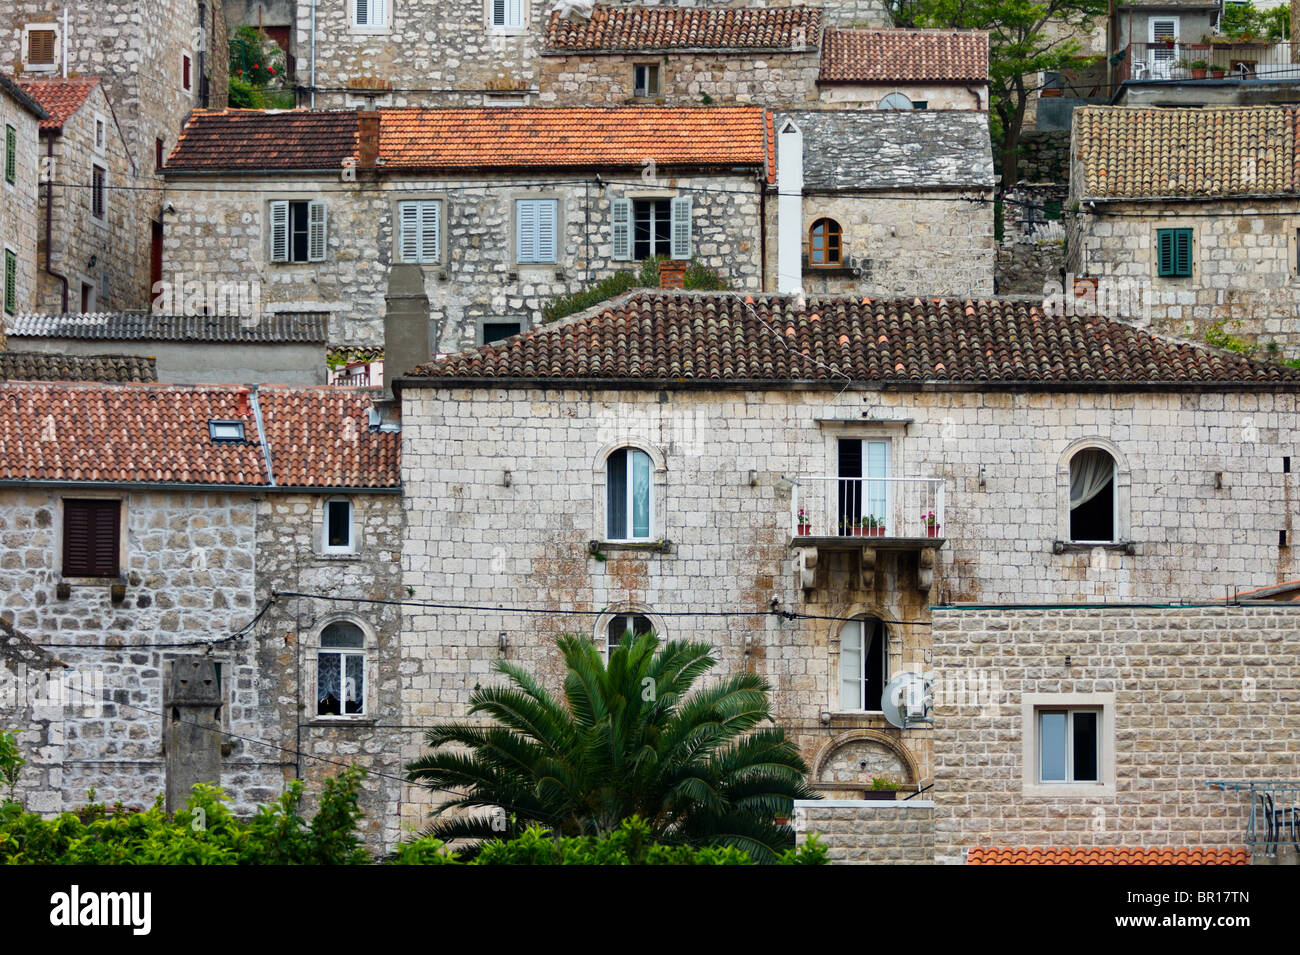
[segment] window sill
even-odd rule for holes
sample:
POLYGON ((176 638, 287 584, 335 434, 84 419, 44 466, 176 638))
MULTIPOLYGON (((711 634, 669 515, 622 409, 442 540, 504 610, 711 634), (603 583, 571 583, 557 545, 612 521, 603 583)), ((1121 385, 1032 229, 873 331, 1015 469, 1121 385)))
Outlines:
POLYGON ((1116 794, 1115 783, 1105 782, 1103 783, 1025 783, 1022 787, 1022 794, 1028 797, 1063 798, 1112 797, 1116 794))
POLYGON ((803 275, 811 277, 819 276, 836 277, 854 277, 858 275, 858 270, 843 266, 805 266, 803 269, 803 275))
POLYGON ((673 554, 673 543, 668 539, 661 540, 633 541, 617 541, 589 540, 588 545, 588 554, 593 555, 609 551, 656 553, 673 554))
POLYGON ((333 727, 354 726, 365 727, 374 726, 378 721, 378 717, 363 715, 326 716, 318 715, 308 720, 306 725, 318 727, 333 727))
POLYGON ((1061 540, 1054 540, 1052 548, 1054 554, 1085 552, 1100 548, 1107 551, 1120 552, 1130 556, 1136 555, 1136 541, 1090 542, 1077 542, 1061 540))

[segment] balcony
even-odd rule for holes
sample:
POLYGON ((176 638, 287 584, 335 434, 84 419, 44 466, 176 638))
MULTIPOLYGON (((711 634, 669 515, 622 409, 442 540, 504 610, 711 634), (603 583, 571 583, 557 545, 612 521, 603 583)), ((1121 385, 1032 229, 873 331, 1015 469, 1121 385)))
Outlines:
POLYGON ((871 589, 877 551, 916 551, 920 556, 918 580, 922 589, 929 590, 933 577, 934 551, 944 543, 945 497, 943 479, 918 477, 863 478, 828 476, 801 477, 792 488, 790 518, 791 546, 797 549, 804 589, 812 589, 819 550, 858 552, 862 588, 871 589))
POLYGON ((1300 80, 1300 66, 1291 63, 1289 42, 1266 41, 1224 41, 1194 43, 1174 41, 1129 44, 1127 58, 1120 63, 1120 80, 1178 80, 1216 78, 1237 79, 1267 79, 1300 80), (1203 67, 1191 68, 1191 63, 1203 63, 1203 67))
POLYGON ((1249 799, 1249 814, 1244 842, 1250 847, 1255 863, 1277 864, 1280 850, 1283 858, 1290 857, 1286 864, 1294 864, 1296 855, 1300 852, 1300 780, 1210 780, 1206 785, 1227 792, 1237 792, 1249 799))

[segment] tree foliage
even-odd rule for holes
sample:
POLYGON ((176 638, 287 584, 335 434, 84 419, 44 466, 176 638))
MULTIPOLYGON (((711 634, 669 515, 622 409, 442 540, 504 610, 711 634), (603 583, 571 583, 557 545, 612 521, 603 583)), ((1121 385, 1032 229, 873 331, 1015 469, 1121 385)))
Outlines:
POLYGON ((288 108, 294 105, 292 93, 285 91, 286 63, 284 53, 277 44, 254 26, 241 25, 229 39, 229 105, 234 108, 264 109, 269 108, 288 108))
POLYGON ((472 695, 470 715, 487 714, 493 725, 457 722, 431 729, 425 736, 433 752, 408 766, 409 779, 433 788, 461 793, 440 805, 426 833, 442 840, 515 840, 533 826, 541 826, 561 837, 607 836, 633 815, 645 820, 653 839, 669 844, 734 847, 761 863, 772 863, 794 844, 793 831, 777 819, 792 816, 793 799, 814 798, 804 780, 808 770, 796 748, 772 722, 766 680, 752 672, 728 675, 696 689, 694 683, 717 664, 709 644, 674 641, 662 645, 653 633, 627 640, 611 651, 607 665, 590 638, 567 635, 557 640, 567 671, 562 702, 519 665, 500 660, 496 666, 509 685, 477 688, 472 695))

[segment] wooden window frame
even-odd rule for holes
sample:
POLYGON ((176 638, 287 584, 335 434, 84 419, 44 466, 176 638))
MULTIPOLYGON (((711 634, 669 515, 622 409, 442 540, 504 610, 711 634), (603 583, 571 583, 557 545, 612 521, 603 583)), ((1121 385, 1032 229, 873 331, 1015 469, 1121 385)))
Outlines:
POLYGON ((824 216, 813 221, 809 229, 809 245, 808 249, 809 267, 814 268, 843 268, 843 230, 837 220, 824 216), (826 231, 821 251, 826 255, 824 261, 817 261, 816 257, 819 251, 818 228, 824 224, 826 231))

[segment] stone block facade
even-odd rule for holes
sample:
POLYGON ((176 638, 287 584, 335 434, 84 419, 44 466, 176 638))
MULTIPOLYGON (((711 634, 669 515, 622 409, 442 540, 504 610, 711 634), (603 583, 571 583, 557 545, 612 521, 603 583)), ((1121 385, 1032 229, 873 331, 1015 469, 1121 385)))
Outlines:
POLYGON ((1300 358, 1300 198, 1291 200, 1106 203, 1069 217, 1068 267, 1071 272, 1126 283, 1141 290, 1149 308, 1142 316, 1154 328, 1178 336, 1203 340, 1225 334, 1255 348, 1259 355, 1300 358), (1192 275, 1185 277, 1163 277, 1158 274, 1157 235, 1160 229, 1192 229, 1192 275))
POLYGON ((292 303, 295 308, 331 312, 330 339, 335 344, 382 345, 384 296, 394 255, 396 201, 405 197, 439 199, 443 209, 441 261, 423 266, 434 350, 448 353, 476 345, 483 319, 515 319, 528 326, 540 321, 542 307, 553 298, 578 291, 620 271, 639 270, 639 263, 612 260, 609 197, 693 197, 693 256, 735 288, 759 289, 761 268, 760 189, 752 174, 680 175, 660 167, 653 182, 643 182, 639 172, 605 172, 605 185, 597 185, 593 173, 486 174, 456 178, 387 178, 379 185, 305 177, 291 186, 278 179, 205 177, 203 184, 173 177, 168 192, 178 211, 166 219, 163 278, 182 271, 187 277, 217 282, 260 281, 263 307, 275 310, 275 303, 292 303), (270 263, 266 225, 270 200, 300 196, 303 182, 315 183, 328 204, 328 251, 323 263, 270 263), (558 198, 562 230, 555 265, 522 265, 516 261, 513 232, 515 198, 558 198))
MULTIPOLYGON (((4 87, 0 85, 0 135, 6 135, 7 127, 15 130, 15 183, 11 186, 0 174, 0 256, 6 251, 14 253, 17 271, 14 295, 15 315, 31 310, 36 299, 37 277, 41 264, 38 255, 40 156, 40 144, 37 117, 4 87)), ((0 161, 4 160, 5 139, 0 139, 0 161)), ((4 273, 0 270, 0 294, 3 293, 4 273)), ((0 327, 0 347, 4 346, 4 332, 0 327)))
POLYGON ((1132 607, 1128 606, 936 608, 933 614, 934 667, 944 677, 988 675, 993 692, 984 697, 939 697, 934 726, 935 860, 961 863, 972 845, 1241 847, 1246 844, 1250 794, 1205 785, 1212 780, 1298 780, 1300 767, 1294 742, 1300 732, 1300 656, 1300 609, 1289 605, 1132 607), (1102 785, 1036 785, 1034 712, 1045 705, 1100 708, 1102 785))
POLYGON ((906 801, 878 801, 828 800, 817 802, 796 802, 796 843, 802 845, 814 834, 828 850, 830 864, 921 865, 933 863, 934 839, 934 803, 925 798, 906 801))

